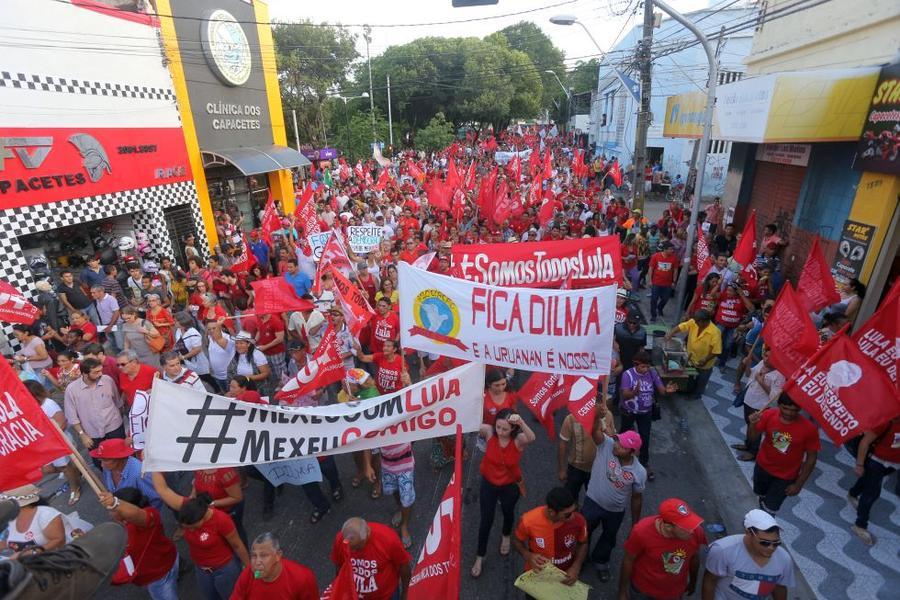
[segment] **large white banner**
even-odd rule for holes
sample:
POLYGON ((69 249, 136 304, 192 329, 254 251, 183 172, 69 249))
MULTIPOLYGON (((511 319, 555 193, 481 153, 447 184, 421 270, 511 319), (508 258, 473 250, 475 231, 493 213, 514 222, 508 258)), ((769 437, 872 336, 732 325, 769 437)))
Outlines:
POLYGON ((472 363, 459 367, 393 393, 365 400, 312 408, 292 408, 253 404, 190 389, 156 378, 152 390, 143 466, 145 471, 179 471, 256 464, 376 448, 380 446, 455 434, 457 423, 467 432, 476 431, 482 420, 484 365, 472 363))
POLYGON ((399 268, 401 343, 404 347, 457 358, 526 370, 577 375, 599 376, 609 374, 614 325, 616 285, 576 290, 554 290, 523 288, 502 288, 431 273, 401 262, 399 268))

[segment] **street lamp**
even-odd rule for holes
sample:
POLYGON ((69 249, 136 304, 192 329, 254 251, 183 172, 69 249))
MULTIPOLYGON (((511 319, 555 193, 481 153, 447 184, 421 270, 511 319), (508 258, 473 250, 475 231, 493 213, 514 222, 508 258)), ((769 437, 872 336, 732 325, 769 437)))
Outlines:
POLYGON ((605 56, 606 52, 601 47, 584 24, 577 19, 578 18, 573 15, 560 14, 562 15, 557 15, 550 18, 550 22, 557 25, 570 26, 576 24, 580 26, 585 32, 598 50, 602 54, 605 56))
MULTIPOLYGON (((371 97, 368 92, 364 92, 357 96, 344 97, 339 95, 334 97, 338 99, 342 100, 345 106, 345 112, 348 101, 358 99, 363 99, 371 97)), ((345 137, 346 143, 345 147, 347 152, 349 152, 350 142, 350 116, 348 111, 346 122, 346 132, 345 137)))
POLYGON ((571 91, 566 88, 558 76, 555 71, 548 69, 544 71, 544 73, 553 75, 556 80, 562 89, 567 99, 567 106, 566 115, 567 118, 566 125, 571 117, 570 111, 571 109, 571 91))

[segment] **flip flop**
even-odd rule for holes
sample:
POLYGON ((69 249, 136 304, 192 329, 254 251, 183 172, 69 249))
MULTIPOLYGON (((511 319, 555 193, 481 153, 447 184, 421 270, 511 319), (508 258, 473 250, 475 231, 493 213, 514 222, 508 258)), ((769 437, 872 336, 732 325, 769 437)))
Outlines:
POLYGON ((74 490, 70 493, 68 501, 68 506, 73 506, 79 502, 81 495, 81 491, 79 488, 78 490, 74 490))
POLYGON ((395 528, 399 527, 402 521, 402 515, 398 512, 393 515, 391 519, 391 525, 395 528))
POLYGON ((370 495, 371 499, 377 499, 381 497, 382 493, 382 492, 379 486, 379 488, 373 488, 370 495))
POLYGON ((355 489, 359 487, 361 483, 361 478, 355 477, 354 476, 351 480, 351 487, 355 489))
POLYGON ((736 457, 738 461, 746 462, 751 462, 755 460, 755 456, 749 453, 749 452, 745 452, 740 454, 736 457))
POLYGON ((401 540, 403 545, 405 549, 408 549, 412 547, 412 540, 410 536, 403 536, 401 540))
POLYGON ((506 538, 502 538, 499 550, 499 554, 504 557, 510 555, 511 545, 511 541, 509 537, 504 537, 506 538))
POLYGON ((480 561, 473 564, 470 573, 471 577, 476 578, 480 577, 482 570, 483 565, 480 561))

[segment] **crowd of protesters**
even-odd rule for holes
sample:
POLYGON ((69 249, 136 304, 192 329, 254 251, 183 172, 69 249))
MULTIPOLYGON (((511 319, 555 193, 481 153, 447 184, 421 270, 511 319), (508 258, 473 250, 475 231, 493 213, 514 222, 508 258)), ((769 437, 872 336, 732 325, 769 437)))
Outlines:
MULTIPOLYGON (((703 598, 781 598, 794 582, 792 561, 782 547, 776 513, 788 497, 796 496, 812 472, 819 447, 818 430, 781 391, 785 378, 770 365, 758 332, 784 278, 778 256, 789 240, 768 224, 757 263, 759 282, 750 288, 731 258, 739 239, 718 198, 701 213, 697 230, 714 254, 713 267, 701 282, 691 259, 684 306, 672 306, 671 298, 687 248, 688 210, 674 201, 655 223, 629 207, 618 164, 603 157, 576 157, 568 140, 509 130, 496 140, 460 142, 430 158, 410 153, 396 162, 402 166, 385 185, 374 160, 354 168, 342 162, 315 174, 313 198, 320 229, 340 232, 352 225, 377 225, 384 234, 379 248, 363 256, 348 254, 355 267, 349 275, 376 311, 360 336, 351 335, 327 274, 314 295, 315 263, 303 227, 290 215, 279 214, 280 229, 261 228, 265 214, 242 215, 233 208, 216 214, 218 244, 209 257, 186 236, 183 257, 150 259, 124 251, 116 262, 102 265, 95 255, 80 272, 63 270, 52 284, 41 285, 42 318, 30 327, 16 326, 16 362, 40 406, 89 452, 109 491, 99 499, 114 519, 127 525, 130 556, 146 556, 133 575, 118 582, 143 586, 152 598, 176 598, 179 558, 171 537, 184 538, 203 598, 275 597, 290 589, 296 598, 318 598, 319 588, 310 570, 283 557, 279 537, 243 520, 248 478, 262 479, 264 519, 275 513, 276 489, 252 468, 197 470, 190 490, 174 491, 163 474, 140 474, 151 387, 155 378, 249 402, 275 403, 274 393, 312 358, 328 326, 336 331, 346 369, 344 382, 294 400, 292 406, 314 406, 387 394, 460 363, 400 347, 397 264, 435 253, 427 269, 452 275, 451 245, 620 236, 623 277, 617 303, 614 357, 608 396, 599 391, 593 432, 567 417, 559 433, 558 482, 543 505, 516 518, 516 505, 522 494, 521 457, 536 436, 518 411, 518 373, 488 368, 480 442, 480 517, 473 577, 481 576, 498 503, 501 514, 500 556, 519 551, 530 570, 552 562, 573 584, 587 560, 605 583, 612 577, 608 563, 627 511, 631 515, 618 587, 619 598, 677 598, 702 586, 703 598), (663 382, 646 349, 648 316, 638 307, 644 293, 650 298, 649 325, 662 321, 667 337, 685 334, 688 360, 697 373, 691 393, 701 396, 715 367, 732 376, 748 423, 746 441, 738 446, 740 460, 756 461, 753 485, 760 506, 746 515, 743 533, 710 544, 702 579, 700 551, 707 544, 700 517, 679 498, 665 500, 651 516, 644 516, 642 493, 655 476, 649 465, 653 418, 661 397, 677 390, 663 382), (431 177, 471 171, 480 182, 497 166, 492 155, 498 144, 505 148, 534 146, 552 157, 539 198, 528 197, 535 166, 524 159, 519 172, 501 167, 497 177, 521 201, 518 215, 486 215, 476 201, 476 185, 449 211, 435 210, 410 165, 431 177), (283 314, 255 314, 252 281, 281 276, 315 308, 283 314), (165 506, 177 515, 178 531, 164 532, 160 515, 165 506), (727 364, 736 355, 739 367, 733 376, 727 364)), ((412 445, 396 444, 354 456, 355 473, 340 473, 332 457, 320 459, 329 493, 317 482, 302 487, 313 508, 307 520, 315 525, 344 496, 342 480, 354 488, 367 485, 372 499, 391 495, 398 509, 389 526, 356 517, 348 519, 335 539, 331 558, 338 569, 346 560, 369 565, 356 578, 360 599, 404 598, 411 574, 409 514, 416 497, 412 445)), ((868 544, 874 542, 865 527, 882 480, 899 462, 884 431, 868 432, 859 446, 858 476, 849 498, 860 509, 853 531, 868 544)), ((49 550, 65 540, 55 515, 39 504, 36 518, 25 511, 11 527, 7 544, 20 553, 22 528, 33 533, 32 542, 49 550)), ((823 339, 853 318, 866 289, 856 280, 843 285, 841 303, 819 315, 823 339)), ((44 468, 66 476, 69 506, 79 503, 84 485, 65 459, 44 468)), ((431 441, 435 468, 453 460, 445 439, 431 441)), ((25 508, 38 504, 30 487, 5 493, 25 508)))

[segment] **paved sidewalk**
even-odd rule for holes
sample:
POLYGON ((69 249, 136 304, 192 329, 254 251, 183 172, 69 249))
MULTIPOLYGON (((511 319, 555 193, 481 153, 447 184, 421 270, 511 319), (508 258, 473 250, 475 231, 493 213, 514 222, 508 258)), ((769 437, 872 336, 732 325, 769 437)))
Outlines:
MULTIPOLYGON (((812 589, 821 599, 846 598, 897 599, 900 586, 900 502, 894 491, 897 473, 885 478, 885 488, 872 510, 869 529, 878 542, 872 548, 867 547, 850 532, 849 528, 854 522, 855 512, 846 500, 847 490, 855 483, 854 460, 844 448, 837 448, 823 434, 822 447, 815 470, 799 496, 787 500, 778 515, 779 521, 784 525, 783 536, 791 553, 812 589)), ((744 425, 742 408, 732 408, 734 369, 728 369, 727 382, 716 368, 702 401, 727 445, 744 440, 744 425)), ((734 460, 749 483, 752 478, 753 464, 734 460)))

